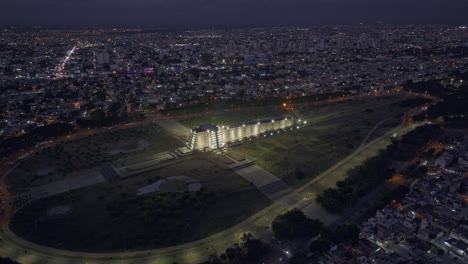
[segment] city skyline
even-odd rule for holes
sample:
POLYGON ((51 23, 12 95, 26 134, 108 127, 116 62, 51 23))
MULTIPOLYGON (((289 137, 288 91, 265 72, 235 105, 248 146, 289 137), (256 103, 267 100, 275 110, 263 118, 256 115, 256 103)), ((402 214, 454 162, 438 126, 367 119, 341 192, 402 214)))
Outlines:
POLYGON ((318 24, 341 24, 374 23, 380 22, 394 24, 458 24, 462 25, 468 22, 464 14, 468 7, 467 1, 455 0, 450 1, 432 0, 422 3, 418 1, 377 1, 361 0, 352 2, 337 0, 319 0, 309 1, 301 0, 289 1, 277 0, 269 1, 223 0, 219 1, 203 0, 152 1, 144 0, 131 1, 125 0, 112 1, 108 0, 89 1, 25 0, 14 1, 6 0, 0 12, 0 25, 80 26, 113 25, 124 26, 133 25, 156 26, 302 26, 318 24))
POLYGON ((393 0, 74 0, 3 0, 0 12, 0 263, 13 264, 151 264, 286 264, 383 263, 468 264, 468 37, 467 0, 393 0))

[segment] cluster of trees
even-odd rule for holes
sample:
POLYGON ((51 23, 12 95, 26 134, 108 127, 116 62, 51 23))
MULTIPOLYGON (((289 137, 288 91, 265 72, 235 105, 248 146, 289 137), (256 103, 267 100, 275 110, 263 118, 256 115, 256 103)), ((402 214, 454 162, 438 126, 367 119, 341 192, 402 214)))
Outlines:
POLYGON ((333 244, 348 243, 353 244, 358 241, 360 232, 359 228, 356 225, 344 224, 339 226, 334 229, 324 229, 319 237, 310 243, 309 248, 311 252, 316 253, 321 253, 329 250, 331 245, 333 244))
POLYGON ((418 97, 419 98, 414 98, 406 99, 400 102, 399 105, 402 107, 417 107, 431 102, 431 99, 426 98, 422 98, 418 97))
MULTIPOLYGON (((269 97, 267 98, 253 99, 239 100, 235 99, 222 101, 209 101, 191 105, 185 106, 181 108, 178 104, 173 107, 169 105, 164 110, 160 110, 161 113, 172 115, 178 115, 186 113, 197 113, 209 110, 230 109, 243 107, 260 106, 258 107, 269 106, 281 106, 284 102, 284 98, 280 97, 269 97)), ((327 100, 331 98, 337 98, 347 96, 351 94, 348 92, 333 92, 331 93, 318 94, 311 96, 297 97, 289 99, 287 102, 289 104, 295 104, 308 103, 316 101, 322 101, 327 100)))
POLYGON ((316 197, 316 201, 328 211, 332 213, 339 213, 351 206, 361 197, 365 195, 384 181, 392 177, 393 172, 389 167, 394 160, 405 160, 413 157, 421 147, 425 145, 431 138, 440 135, 441 131, 439 126, 422 126, 403 136, 400 142, 395 142, 389 146, 386 150, 382 151, 376 156, 365 161, 363 164, 348 171, 345 179, 336 183, 336 187, 326 189, 316 197))
POLYGON ((290 240, 301 239, 314 236, 320 233, 322 229, 323 225, 320 221, 306 217, 303 212, 297 209, 293 209, 285 213, 276 217, 272 223, 272 229, 274 233, 276 238, 280 240, 290 240))
MULTIPOLYGON (((309 247, 308 246, 310 252, 316 255, 322 254, 330 249, 332 245, 335 245, 343 243, 352 245, 358 241, 359 237, 360 230, 357 226, 348 224, 344 224, 339 226, 334 229, 323 228, 323 229, 319 236, 310 242, 309 247)), ((299 252, 292 257, 288 260, 288 264, 306 264, 311 262, 305 253, 299 252)))
POLYGON ((97 110, 91 113, 91 119, 77 119, 77 124, 83 127, 98 127, 112 125, 125 122, 134 121, 139 121, 145 119, 145 115, 141 113, 136 113, 129 115, 124 111, 119 114, 114 114, 108 115, 102 110, 97 110))
MULTIPOLYGON (((303 212, 297 209, 293 209, 285 213, 276 217, 272 223, 272 227, 275 237, 280 240, 290 240, 309 239, 323 232, 333 234, 325 229, 320 221, 306 217, 303 212)), ((268 248, 266 244, 249 233, 242 235, 241 243, 227 249, 221 254, 213 254, 207 261, 202 264, 240 263, 261 263, 260 261, 268 252, 268 248)), ((345 232, 335 234, 334 237, 340 237, 345 238, 345 232)))
POLYGON ((444 80, 451 84, 444 85, 441 81, 435 80, 419 83, 407 83, 404 87, 405 89, 421 93, 427 93, 442 99, 442 101, 430 107, 426 112, 414 117, 414 121, 421 121, 426 119, 435 119, 440 117, 444 118, 445 123, 453 127, 466 128, 468 124, 468 104, 466 103, 468 100, 468 73, 456 73, 454 76, 455 83, 457 83, 458 87, 448 80, 444 80), (459 80, 463 80, 462 84, 459 80))
POLYGON ((9 258, 4 258, 0 257, 0 264, 19 264, 18 262, 14 261, 9 258))
POLYGON ((352 169, 347 173, 347 177, 343 180, 336 183, 336 187, 326 189, 317 196, 317 202, 327 209, 330 212, 335 213, 339 213, 346 208, 352 205, 358 198, 363 196, 383 181, 390 178, 392 174, 391 170, 387 168, 388 162, 383 151, 376 156, 365 161, 363 165, 352 169))
POLYGON ((45 141, 53 137, 61 136, 70 133, 74 130, 74 126, 68 123, 56 123, 36 128, 29 132, 20 136, 8 138, 0 141, 0 156, 7 155, 16 152, 17 150, 31 147, 40 142, 45 141))
POLYGON ((51 147, 47 147, 43 152, 39 154, 47 157, 49 166, 54 166, 59 172, 68 173, 76 170, 77 169, 90 168, 105 162, 113 161, 113 157, 109 155, 103 155, 101 146, 93 143, 90 141, 80 145, 74 144, 68 141, 69 142, 62 142, 51 147))
POLYGON ((242 236, 240 244, 236 243, 233 247, 227 248, 224 253, 220 254, 221 255, 215 254, 210 256, 209 260, 201 264, 210 264, 233 263, 259 263, 258 261, 267 253, 268 249, 267 245, 260 240, 256 238, 250 233, 247 233, 242 236))
MULTIPOLYGON (((332 229, 327 228, 318 220, 308 218, 303 212, 297 209, 293 209, 285 213, 276 217, 272 224, 272 227, 275 237, 280 240, 308 240, 314 238, 309 245, 309 252, 316 254, 320 254, 329 250, 332 245, 341 243, 352 244, 358 241, 360 231, 356 225, 344 224, 332 229)), ((255 238, 249 233, 242 235, 241 243, 227 249, 221 255, 215 254, 210 256, 209 260, 201 264, 241 263, 260 263, 261 259, 268 253, 268 247, 262 241, 255 238)), ((310 263, 308 257, 301 252, 296 254, 288 260, 288 264, 303 264, 310 263)))

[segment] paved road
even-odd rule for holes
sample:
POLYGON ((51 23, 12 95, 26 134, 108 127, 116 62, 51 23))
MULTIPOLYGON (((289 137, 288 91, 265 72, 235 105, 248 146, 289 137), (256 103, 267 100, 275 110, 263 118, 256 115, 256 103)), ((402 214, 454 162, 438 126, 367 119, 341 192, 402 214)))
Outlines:
MULTIPOLYGON (((326 224, 331 224, 339 218, 328 214, 322 208, 315 203, 313 197, 307 197, 308 195, 316 195, 320 189, 333 186, 336 182, 344 176, 345 171, 372 156, 381 148, 389 144, 390 140, 388 134, 371 142, 363 149, 350 155, 297 191, 304 194, 305 198, 290 206, 277 202, 237 225, 213 236, 194 242, 167 248, 137 252, 103 253, 88 253, 72 252, 38 246, 15 236, 5 225, 0 235, 3 239, 0 244, 0 251, 9 256, 13 256, 24 263, 37 263, 41 260, 48 260, 44 263, 91 263, 170 263, 174 262, 181 263, 196 263, 203 260, 212 253, 221 251, 238 241, 241 234, 245 232, 250 232, 262 239, 269 241, 272 235, 271 230, 267 228, 275 216, 293 207, 303 209, 307 215, 323 220, 326 224)), ((389 133, 399 130, 399 127, 389 133)))
POLYGON ((391 118, 389 118, 381 121, 372 128, 367 134, 363 140, 361 144, 358 148, 362 148, 364 146, 368 143, 368 141, 376 130, 382 125, 389 120, 391 120, 391 118))
MULTIPOLYGON (((397 128, 386 135, 374 140, 364 147, 344 159, 298 190, 297 191, 306 197, 289 207, 286 203, 277 202, 259 212, 237 225, 210 237, 189 243, 172 247, 160 249, 135 252, 103 253, 95 253, 73 252, 44 247, 24 240, 16 236, 10 231, 8 223, 11 208, 7 203, 3 203, 0 239, 0 255, 9 256, 25 264, 34 263, 51 263, 64 264, 87 263, 91 264, 106 263, 196 263, 204 260, 213 253, 222 251, 238 241, 242 233, 249 232, 259 238, 267 241, 271 240, 272 235, 271 230, 268 226, 275 217, 289 209, 294 207, 303 209, 307 215, 321 219, 327 224, 332 224, 338 217, 329 215, 315 203, 313 199, 320 189, 333 186, 337 181, 343 177, 347 169, 359 164, 364 160, 374 155, 376 151, 388 145, 390 141, 388 135, 398 131, 400 135, 404 133, 405 128, 397 128)), ((105 133, 104 128, 90 131, 80 131, 73 135, 55 140, 55 143, 78 138, 94 133, 105 133)), ((0 175, 5 175, 10 168, 9 162, 17 160, 23 153, 18 153, 0 163, 0 175)), ((3 176, 0 183, 0 193, 2 200, 8 199, 10 195, 4 183, 3 176)), ((145 124, 154 122, 151 117, 146 120, 138 123, 137 125, 145 124)), ((123 125, 113 129, 121 129, 126 127, 123 125)), ((290 196, 286 195, 285 200, 290 196)))

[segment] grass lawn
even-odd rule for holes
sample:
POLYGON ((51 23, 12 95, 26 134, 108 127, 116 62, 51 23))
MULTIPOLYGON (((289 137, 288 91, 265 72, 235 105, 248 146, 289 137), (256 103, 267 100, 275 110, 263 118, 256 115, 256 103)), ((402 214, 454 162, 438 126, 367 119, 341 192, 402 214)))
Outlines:
POLYGON ((201 116, 184 119, 179 120, 182 124, 190 128, 194 128, 204 124, 225 125, 236 124, 248 121, 252 121, 284 116, 293 114, 279 106, 254 107, 256 106, 254 105, 250 106, 247 106, 247 108, 237 108, 225 110, 223 109, 218 109, 201 116))
POLYGON ((7 178, 7 182, 11 187, 13 192, 17 192, 22 191, 28 188, 63 179, 69 174, 84 169, 91 168, 120 159, 124 159, 166 151, 172 150, 182 146, 183 144, 174 138, 163 129, 156 125, 148 125, 146 126, 136 127, 92 136, 69 142, 60 143, 50 147, 21 163, 15 170, 11 172, 7 178), (124 154, 109 155, 105 152, 127 145, 134 144, 142 139, 149 141, 149 146, 143 151, 124 154), (49 175, 41 176, 37 176, 37 171, 46 168, 51 169, 49 175))
MULTIPOLYGON (((213 157, 213 153, 195 153, 181 159, 176 165, 170 165, 132 177, 107 182, 40 200, 21 209, 12 219, 12 229, 21 236, 36 243, 59 248, 84 251, 110 251, 137 250, 170 246, 199 239, 219 232, 238 223, 271 203, 266 197, 235 173, 225 168, 229 161, 213 157), (197 192, 169 193, 154 193, 141 196, 136 195, 137 189, 161 179, 172 176, 188 176, 198 180, 202 185, 202 190, 197 192), (73 210, 65 216, 45 217, 48 210, 59 206, 68 206, 73 210)), ((399 123, 401 114, 409 109, 396 104, 404 98, 392 97, 370 98, 337 103, 321 103, 298 106, 294 111, 308 122, 308 126, 267 137, 246 142, 232 149, 231 156, 238 160, 244 156, 256 159, 258 165, 280 177, 293 188, 299 187, 354 151, 374 126, 385 119, 391 119, 375 131, 370 139, 384 134, 399 123)), ((26 161, 8 177, 8 183, 17 189, 38 185, 63 178, 67 174, 77 170, 94 167, 120 159, 141 158, 151 154, 175 149, 183 144, 156 125, 149 125, 95 136, 54 146, 26 161), (147 140, 150 144, 146 150, 127 154, 107 155, 103 153, 119 146, 130 144, 141 139, 147 140), (35 171, 45 166, 55 169, 50 175, 41 177, 35 176, 35 171)), ((288 114, 282 107, 269 106, 235 111, 225 111, 221 109, 208 115, 183 121, 186 126, 196 126, 204 123, 229 124, 288 114)))
POLYGON ((297 105, 291 105, 287 108, 282 107, 282 105, 262 106, 257 106, 254 102, 250 105, 247 105, 243 108, 218 108, 207 110, 206 114, 201 116, 178 120, 188 128, 194 128, 204 124, 225 125, 231 125, 249 121, 253 121, 289 116, 301 118, 313 119, 318 122, 341 115, 354 108, 365 108, 367 105, 371 107, 377 104, 380 104, 397 101, 400 99, 394 95, 387 97, 371 97, 367 99, 361 99, 330 103, 321 101, 317 102, 303 102, 297 105))
POLYGON ((373 100, 368 102, 354 103, 349 102, 327 110, 303 112, 310 125, 298 130, 289 131, 273 136, 251 141, 247 141, 233 149, 249 156, 257 160, 257 164, 275 175, 280 177, 293 188, 299 187, 354 151, 361 143, 371 129, 381 121, 390 117, 369 139, 382 135, 399 124, 401 120, 398 116, 408 109, 393 103, 395 98, 384 100, 373 100))
POLYGON ((88 251, 116 251, 145 249, 163 247, 196 240, 219 232, 234 225, 270 204, 270 201, 257 190, 233 172, 217 165, 205 154, 201 153, 184 159, 178 164, 115 182, 108 182, 83 189, 37 201, 19 211, 12 221, 13 230, 23 237, 39 244, 66 249, 88 251), (195 193, 155 193, 139 196, 135 195, 138 189, 159 179, 172 176, 188 176, 201 181, 202 190, 195 193), (67 204, 73 209, 69 215, 53 218, 43 218, 48 209, 67 204))

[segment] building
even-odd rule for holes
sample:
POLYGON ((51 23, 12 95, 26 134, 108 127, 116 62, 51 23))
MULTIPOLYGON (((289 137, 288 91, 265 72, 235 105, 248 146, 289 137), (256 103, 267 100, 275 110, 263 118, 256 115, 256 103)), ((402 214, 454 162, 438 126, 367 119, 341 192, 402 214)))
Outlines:
POLYGON ((441 168, 445 168, 451 164, 453 162, 455 157, 451 153, 447 152, 446 152, 440 156, 435 162, 435 165, 441 167, 441 168))
POLYGON ((187 143, 187 147, 192 150, 220 149, 224 144, 220 141, 221 137, 219 134, 219 130, 217 126, 209 124, 206 124, 192 130, 189 136, 189 139, 187 143))
POLYGON ((108 52, 101 52, 103 53, 98 53, 97 56, 97 61, 99 65, 108 64, 110 63, 110 57, 108 52))
POLYGON ((250 122, 226 126, 219 126, 207 124, 194 129, 190 132, 189 139, 187 143, 187 147, 192 150, 213 150, 221 148, 227 144, 244 140, 248 138, 255 137, 269 133, 272 135, 279 130, 283 130, 292 127, 296 124, 294 118, 277 118, 279 119, 260 120, 262 121, 250 122))

